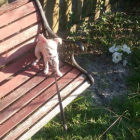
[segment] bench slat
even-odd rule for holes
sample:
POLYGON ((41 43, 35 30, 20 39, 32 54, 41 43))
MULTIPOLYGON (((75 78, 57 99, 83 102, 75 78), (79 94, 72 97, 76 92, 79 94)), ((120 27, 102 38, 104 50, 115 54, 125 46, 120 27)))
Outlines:
MULTIPOLYGON (((43 90, 45 89, 40 89, 39 90, 36 88, 34 89, 28 93, 28 94, 21 98, 16 102, 12 105, 3 111, 0 115, 0 124, 2 123, 17 112, 18 111, 26 105, 37 96, 42 92, 40 90, 44 91, 43 90)), ((45 88, 49 87, 50 85, 54 83, 54 78, 51 78, 55 76, 54 75, 50 77, 49 80, 50 83, 46 83, 45 82, 46 86, 45 88)), ((43 73, 38 74, 40 75, 40 78, 41 76, 43 80, 45 77, 43 73)), ((67 67, 68 69, 66 71, 67 73, 69 69, 70 71, 70 67, 67 67)), ((63 69, 65 69, 66 68, 66 66, 62 68, 63 69)), ((56 78, 59 79, 59 77, 56 78)))
POLYGON ((0 98, 1 98, 5 96, 6 96, 6 94, 13 90, 17 87, 21 85, 21 84, 25 82, 32 77, 43 68, 43 63, 39 62, 39 63, 38 65, 29 67, 28 69, 23 72, 19 74, 15 77, 1 86, 0 89, 0 91, 2 91, 0 94, 0 98))
POLYGON ((37 6, 36 6, 35 2, 31 2, 26 4, 25 5, 18 8, 7 13, 0 16, 0 21, 3 21, 1 22, 0 23, 0 27, 4 26, 6 24, 7 26, 7 24, 16 20, 24 16, 33 12, 37 10, 37 6))
POLYGON ((0 43, 0 54, 3 53, 8 50, 13 48, 19 44, 27 40, 28 39, 29 39, 42 32, 42 27, 41 23, 40 23, 36 25, 18 34, 14 36, 7 40, 4 40, 6 41, 0 43))
POLYGON ((34 13, 30 15, 29 15, 26 17, 19 20, 18 21, 11 24, 1 29, 0 30, 1 34, 0 35, 0 40, 1 40, 11 35, 17 34, 18 32, 31 25, 36 23, 41 20, 41 18, 39 12, 35 12, 37 13, 34 13))
POLYGON ((17 0, 5 6, 0 8, 0 15, 1 15, 16 8, 29 2, 31 0, 17 0))
POLYGON ((13 50, 12 50, 7 53, 0 56, 0 67, 3 66, 3 65, 8 63, 14 59, 15 59, 20 56, 23 55, 23 54, 36 46, 36 42, 37 38, 38 37, 34 38, 25 43, 21 45, 20 45, 13 50))
MULTIPOLYGON (((4 135, 15 126, 28 116, 34 111, 40 107, 42 105, 51 97, 55 94, 56 94, 56 87, 54 83, 51 87, 44 92, 38 97, 30 103, 24 108, 17 113, 19 114, 16 114, 10 118, 10 119, 0 126, 0 137, 2 137, 4 135)), ((74 69, 71 71, 66 75, 58 81, 59 88, 60 90, 68 84, 72 79, 76 78, 77 75, 80 74, 80 71, 76 69, 74 69)), ((40 84, 44 87, 46 85, 45 82, 48 83, 49 83, 49 78, 48 78, 42 83, 44 84, 40 84)), ((42 88, 37 87, 36 91, 37 90, 39 90, 39 88, 42 92, 42 88)), ((53 78, 54 80, 54 77, 53 78)))
MULTIPOLYGON (((25 140, 26 140, 33 136, 37 131, 38 131, 54 117, 60 112, 60 108, 59 105, 58 105, 51 111, 46 115, 43 114, 46 114, 55 104, 59 104, 58 103, 58 99, 56 95, 54 98, 53 98, 42 107, 36 112, 27 119, 11 132, 10 133, 10 134, 6 136, 3 140, 12 139, 14 139, 18 137, 31 126, 32 126, 29 131, 24 135, 22 136, 18 139, 25 140), (43 118, 39 121, 33 126, 32 125, 34 124, 39 117, 41 118, 43 116, 44 116, 43 118)), ((80 83, 84 80, 78 78, 67 87, 61 91, 61 97, 67 96, 75 87, 74 85, 76 84, 77 86, 79 85, 81 86, 77 89, 71 94, 62 102, 63 106, 63 108, 65 107, 79 95, 86 89, 90 86, 90 85, 89 81, 85 82, 82 84, 80 83)))
MULTIPOLYGON (((34 59, 35 61, 35 57, 34 52, 31 53, 21 58, 15 62, 8 66, 4 69, 0 71, 0 83, 4 80, 8 78, 12 75, 28 65, 32 62, 33 62, 34 59)), ((1 99, 1 94, 0 97, 1 99)))
MULTIPOLYGON (((27 134, 23 134, 23 137, 22 135, 19 139, 18 137, 18 140, 26 140, 30 138, 40 129, 45 125, 43 124, 46 124, 54 117, 60 112, 60 108, 58 104, 57 107, 55 107, 50 113, 49 111, 49 115, 48 113, 44 118, 37 122, 37 124, 28 130, 29 131, 25 133, 27 134)), ((69 103, 70 103, 84 91, 90 86, 90 82, 88 81, 84 83, 76 90, 62 102, 63 106, 64 109, 69 103)))
MULTIPOLYGON (((17 139, 20 140, 26 140, 30 138, 40 129, 44 126, 43 123, 46 124, 54 117, 60 112, 59 105, 56 106, 58 107, 56 107, 48 114, 42 119, 39 121, 37 123, 34 127, 30 128, 30 130, 27 130, 29 131, 25 133, 27 134, 22 134, 24 135, 17 139)), ((63 108, 65 107, 70 103, 84 91, 90 86, 90 82, 88 82, 90 81, 86 82, 83 84, 69 96, 62 102, 63 106, 63 108)))
MULTIPOLYGON (((54 78, 51 78, 54 76, 48 77, 51 73, 52 74, 52 72, 51 72, 50 71, 48 75, 44 75, 44 74, 45 73, 41 72, 37 74, 38 75, 34 77, 30 80, 14 91, 5 98, 0 101, 0 111, 1 111, 5 108, 7 107, 23 95, 27 92, 28 92, 37 85, 39 86, 36 87, 38 88, 33 89, 34 93, 35 91, 36 93, 37 94, 43 91, 44 90, 54 82, 54 78), (49 82, 48 80, 46 84, 46 81, 44 82, 40 85, 38 85, 38 84, 46 78, 50 79, 49 80, 49 82)), ((64 73, 68 72, 70 69, 70 67, 65 67, 65 71, 63 67, 62 69, 61 71, 63 72, 64 70, 64 73)), ((2 123, 0 119, 0 124, 2 123)))

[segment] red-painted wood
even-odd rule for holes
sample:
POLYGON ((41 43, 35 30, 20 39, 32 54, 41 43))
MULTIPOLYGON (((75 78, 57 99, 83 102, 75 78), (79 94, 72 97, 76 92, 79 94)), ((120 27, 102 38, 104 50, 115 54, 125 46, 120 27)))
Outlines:
MULTIPOLYGON (((6 109, 1 113, 0 114, 0 124, 2 123, 18 111, 27 104, 40 94, 43 90, 47 89, 48 87, 54 83, 54 75, 52 75, 46 80, 49 82, 45 82, 45 84, 43 88, 41 87, 43 83, 36 88, 31 91, 22 98, 21 98, 16 102, 8 108, 6 109)), ((72 68, 68 66, 65 66, 60 69, 64 72, 65 72, 64 74, 70 70, 72 68)), ((40 77, 42 77, 42 79, 45 78, 44 74, 42 73, 40 73, 40 77)), ((57 77, 57 79, 60 79, 60 77, 57 77)))
POLYGON ((17 0, 5 6, 0 8, 0 15, 9 11, 15 9, 15 8, 25 4, 29 2, 31 0, 17 0))
POLYGON ((21 84, 25 82, 30 78, 32 77, 39 71, 43 68, 43 63, 41 60, 38 65, 29 67, 28 69, 23 72, 19 74, 15 77, 9 81, 4 84, 0 86, 0 92, 1 90, 0 94, 0 98, 1 98, 11 91, 17 87, 21 84))
POLYGON ((0 82, 1 82, 9 77, 20 70, 28 65, 32 62, 33 62, 34 59, 35 61, 35 57, 34 52, 33 52, 29 54, 24 57, 23 57, 15 62, 8 66, 4 69, 0 71, 0 82))
MULTIPOLYGON (((1 111, 5 108, 11 104, 16 100, 26 93, 27 92, 28 92, 37 85, 51 74, 51 70, 50 73, 48 75, 44 75, 43 73, 36 74, 38 75, 34 77, 30 80, 14 91, 5 98, 1 100, 0 101, 0 111, 1 111)), ((48 78, 50 83, 51 79, 53 79, 54 82, 54 78, 49 77, 50 78, 48 78)), ((40 89, 38 85, 36 90, 37 90, 39 89, 40 91, 40 89)), ((45 85, 45 89, 47 86, 48 85, 45 85)), ((66 69, 65 72, 67 72, 66 70, 68 69, 66 69)), ((42 91, 43 89, 41 88, 42 91)))
POLYGON ((25 5, 18 8, 2 15, 0 17, 0 21, 3 21, 1 22, 0 23, 0 27, 6 24, 7 26, 7 24, 12 22, 24 16, 33 12, 37 10, 37 6, 36 6, 35 2, 31 2, 26 4, 25 5))
POLYGON ((41 18, 39 12, 35 12, 37 13, 34 13, 30 15, 29 15, 26 17, 22 19, 17 21, 18 22, 15 22, 1 29, 0 30, 0 34, 1 32, 0 36, 0 40, 1 40, 11 35, 17 34, 19 31, 39 21, 40 21, 41 18))
MULTIPOLYGON (((54 108, 55 105, 59 102, 57 98, 57 101, 55 97, 55 100, 53 97, 52 99, 47 102, 49 102, 48 105, 45 110, 40 113, 34 114, 29 117, 29 119, 28 119, 24 122, 21 123, 18 127, 19 128, 15 128, 10 134, 10 136, 5 138, 5 140, 6 140, 6 138, 14 140, 12 139, 15 139, 27 130, 27 128, 29 128, 31 126, 41 118, 52 108, 54 108)), ((60 94, 61 94, 61 98, 63 99, 65 97, 78 86, 80 85, 81 87, 81 83, 85 80, 86 76, 82 76, 84 75, 82 74, 73 81, 65 88, 62 90, 60 94)), ((78 96, 76 95, 74 96, 70 94, 67 98, 69 98, 73 96, 75 98, 78 96)), ((71 100, 67 102, 68 104, 72 101, 71 100)), ((63 101, 63 103, 63 108, 65 105, 63 101)), ((50 120, 49 116, 47 119, 50 120)), ((53 111, 54 110, 50 111, 53 112, 53 111)), ((6 118, 6 113, 5 116, 6 118)), ((46 104, 45 105, 46 107, 46 104)))
POLYGON ((23 44, 19 46, 13 50, 12 50, 7 53, 0 56, 0 66, 1 66, 11 61, 19 56, 23 55, 23 54, 36 46, 36 42, 37 38, 38 37, 34 38, 23 44))
MULTIPOLYGON (((53 85, 39 96, 34 100, 30 103, 24 108, 18 112, 18 113, 13 116, 8 120, 0 126, 0 139, 3 136, 10 130, 24 119, 28 116, 34 111, 42 105, 51 97, 55 94, 56 94, 56 86, 55 84, 53 85)), ((64 87, 72 81, 70 80, 72 80, 80 74, 80 71, 76 69, 74 69, 71 71, 66 75, 58 81, 59 88, 60 90, 64 87)), ((40 90, 42 91, 42 89, 45 85, 46 87, 46 83, 49 83, 48 77, 43 83, 44 84, 41 84, 43 87, 37 87, 36 91, 37 90, 41 89, 40 90)))
POLYGON ((4 40, 6 41, 0 43, 0 54, 12 48, 21 43, 34 36, 42 32, 42 27, 41 23, 40 23, 36 25, 18 34, 14 36, 7 40, 4 40))

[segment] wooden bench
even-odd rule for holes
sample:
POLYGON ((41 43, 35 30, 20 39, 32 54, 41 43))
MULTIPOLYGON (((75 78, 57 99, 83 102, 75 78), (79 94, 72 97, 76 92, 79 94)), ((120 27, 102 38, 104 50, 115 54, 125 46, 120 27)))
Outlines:
MULTIPOLYGON (((44 26, 44 22, 46 22, 42 16, 36 2, 29 0, 18 0, 4 7, 0 8, 0 139, 9 140, 19 139, 21 140, 28 139, 32 136, 38 131, 57 114, 60 112, 58 99, 53 71, 52 67, 50 67, 49 74, 44 76, 43 71, 44 68, 43 63, 43 59, 35 66, 32 65, 32 63, 35 59, 34 52, 34 48, 37 41, 37 37, 39 33, 43 33, 48 38, 53 38, 58 35, 54 34, 48 25, 44 26)), ((63 77, 57 77, 59 87, 63 105, 65 107, 80 94, 92 84, 93 84, 93 80, 91 76, 77 64, 74 58, 74 50, 78 55, 84 47, 79 43, 66 40, 63 40, 62 45, 59 45, 58 49, 61 61, 60 64, 60 69, 63 74, 63 77)))

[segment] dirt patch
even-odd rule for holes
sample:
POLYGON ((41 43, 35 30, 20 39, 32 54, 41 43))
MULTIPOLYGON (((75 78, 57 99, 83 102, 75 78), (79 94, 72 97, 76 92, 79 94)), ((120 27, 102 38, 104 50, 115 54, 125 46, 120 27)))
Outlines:
POLYGON ((80 56, 75 57, 77 58, 76 59, 80 66, 81 66, 90 73, 93 77, 95 82, 93 86, 90 86, 88 90, 89 90, 92 92, 92 96, 97 106, 98 105, 103 105, 107 104, 112 100, 114 96, 120 97, 122 95, 126 95, 127 93, 126 78, 129 74, 129 71, 128 66, 123 66, 122 62, 115 64, 112 61, 111 55, 101 54, 84 54, 80 56))

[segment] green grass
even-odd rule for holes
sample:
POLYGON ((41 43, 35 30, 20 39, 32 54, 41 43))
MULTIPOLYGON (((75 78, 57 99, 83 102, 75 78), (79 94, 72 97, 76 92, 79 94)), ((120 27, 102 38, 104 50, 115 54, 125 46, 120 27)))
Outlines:
POLYGON ((68 126, 68 131, 64 133, 61 122, 61 117, 58 115, 51 121, 46 125, 36 134, 32 137, 32 140, 97 140, 100 136, 101 138, 99 139, 108 140, 139 140, 140 138, 140 124, 139 126, 140 120, 140 116, 139 112, 140 108, 140 103, 139 97, 135 98, 136 97, 128 98, 124 98, 120 100, 116 99, 115 97, 113 101, 109 106, 105 107, 100 107, 94 106, 92 99, 90 95, 91 94, 83 94, 82 98, 79 98, 79 100, 70 104, 65 110, 66 121, 68 126), (103 136, 102 134, 108 129, 108 130, 103 136))

